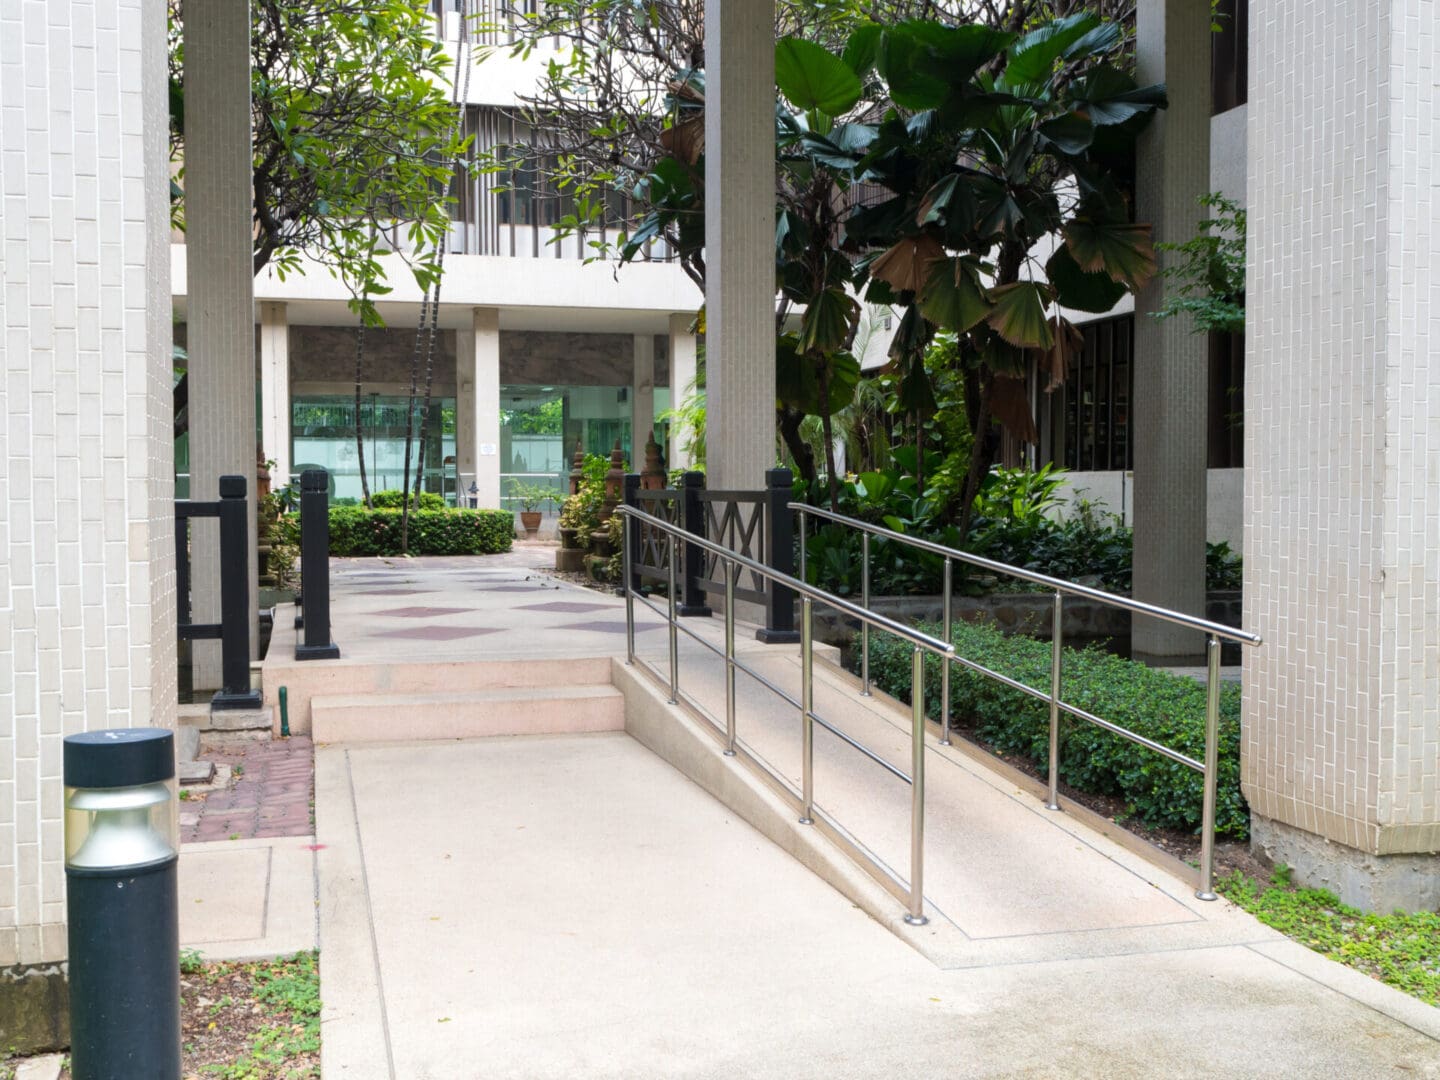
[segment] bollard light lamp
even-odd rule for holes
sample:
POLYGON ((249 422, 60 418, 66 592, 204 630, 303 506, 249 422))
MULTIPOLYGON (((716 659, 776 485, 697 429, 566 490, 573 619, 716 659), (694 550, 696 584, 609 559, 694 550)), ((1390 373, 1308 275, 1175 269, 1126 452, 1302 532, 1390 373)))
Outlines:
POLYGON ((181 1068, 178 951, 178 810, 173 733, 161 728, 135 728, 88 732, 67 737, 64 742, 65 840, 71 1016, 71 1059, 73 1080, 179 1080, 181 1068))

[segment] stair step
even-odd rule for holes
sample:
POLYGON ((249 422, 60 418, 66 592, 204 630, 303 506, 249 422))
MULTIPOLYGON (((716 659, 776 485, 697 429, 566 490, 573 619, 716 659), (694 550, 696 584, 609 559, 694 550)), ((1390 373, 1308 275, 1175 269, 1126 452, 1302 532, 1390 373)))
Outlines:
POLYGON ((611 684, 574 686, 518 687, 472 690, 460 693, 369 694, 322 696, 311 699, 312 738, 324 743, 471 738, 491 736, 616 731, 624 729, 624 698, 611 684))

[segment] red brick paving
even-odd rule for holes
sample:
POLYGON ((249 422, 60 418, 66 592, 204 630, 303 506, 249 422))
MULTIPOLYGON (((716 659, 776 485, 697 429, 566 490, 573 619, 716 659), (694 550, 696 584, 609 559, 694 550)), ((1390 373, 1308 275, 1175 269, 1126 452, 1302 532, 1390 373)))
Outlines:
POLYGON ((195 793, 180 803, 181 842, 311 835, 313 831, 313 745, 308 735, 251 742, 236 742, 221 749, 205 749, 200 758, 233 767, 229 787, 202 795, 195 793))

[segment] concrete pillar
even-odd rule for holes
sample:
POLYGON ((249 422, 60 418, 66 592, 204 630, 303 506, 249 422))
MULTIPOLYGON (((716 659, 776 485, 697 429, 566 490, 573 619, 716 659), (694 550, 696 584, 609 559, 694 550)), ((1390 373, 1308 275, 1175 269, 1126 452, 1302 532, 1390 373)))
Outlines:
POLYGON ((292 476, 289 360, 288 355, 289 332, 286 303, 280 302, 265 302, 260 304, 260 360, 262 449, 267 460, 276 462, 271 474, 272 486, 277 489, 284 486, 292 476))
POLYGON ((773 0, 726 0, 706 5, 706 223, 707 468, 713 488, 756 489, 764 486, 764 472, 776 462, 774 208, 775 204, 773 0))
MULTIPOLYGON (((1134 595, 1140 600, 1197 615, 1205 614, 1206 457, 1208 361, 1207 340, 1185 316, 1159 321, 1149 315, 1163 305, 1166 283, 1158 275, 1136 299, 1134 500, 1135 504, 1134 595)), ((1209 189, 1210 83, 1210 5, 1189 0, 1141 0, 1137 13, 1137 76, 1141 84, 1167 83, 1170 107, 1157 113, 1140 142, 1137 163, 1137 220, 1153 224, 1155 241, 1181 242, 1191 237, 1202 211, 1196 200, 1209 189)), ((1132 643, 1137 658, 1175 662, 1200 658, 1204 647, 1201 635, 1155 619, 1135 619, 1132 643)), ((1162 267, 1175 258, 1164 255, 1162 267)))
POLYGON ((1349 902, 1374 909, 1440 907, 1440 625, 1440 215, 1440 160, 1423 149, 1440 146, 1440 8, 1426 0, 1252 0, 1250 30, 1247 333, 1244 603, 1246 626, 1265 635, 1265 644, 1246 659, 1241 775, 1257 848, 1295 867, 1297 881, 1332 889, 1349 902))
MULTIPOLYGON (((686 314, 672 314, 669 319, 669 372, 671 409, 679 409, 692 391, 697 375, 697 337, 689 331, 694 316, 686 314)), ((679 430, 678 425, 672 424, 668 460, 669 468, 687 468, 695 463, 683 446, 693 438, 693 433, 679 430)))
MULTIPOLYGON (((0 309, 0 597, 0 966, 6 1003, 25 999, 28 979, 55 980, 66 951, 62 759, 63 736, 89 729, 150 725, 174 727, 176 706, 171 361, 165 4, 159 0, 96 0, 85 4, 0 6, 0 142, 6 166, 0 173, 0 232, 5 238, 0 309)), ((22 1053, 55 1045, 54 1014, 3 1011, 19 1020, 4 1032, 5 1045, 22 1053)))
MULTIPOLYGON (((191 498, 202 500, 216 499, 220 475, 237 474, 247 477, 253 538, 256 461, 255 346, 251 202, 250 19, 248 4, 222 0, 186 0, 185 17, 187 324, 191 498)), ((218 531, 203 523, 193 528, 193 616, 197 622, 219 622, 218 531)), ((219 686, 219 642, 194 642, 194 683, 197 689, 219 686)), ((249 559, 253 651, 258 645, 258 562, 249 559)))
POLYGON ((632 433, 629 457, 633 471, 639 471, 644 465, 644 451, 654 427, 655 338, 650 334, 635 334, 633 341, 632 410, 632 433))
POLYGON ((478 307, 473 310, 469 328, 462 327, 457 333, 457 454, 462 481, 467 487, 472 478, 477 487, 479 507, 500 507, 500 418, 499 309, 478 307))

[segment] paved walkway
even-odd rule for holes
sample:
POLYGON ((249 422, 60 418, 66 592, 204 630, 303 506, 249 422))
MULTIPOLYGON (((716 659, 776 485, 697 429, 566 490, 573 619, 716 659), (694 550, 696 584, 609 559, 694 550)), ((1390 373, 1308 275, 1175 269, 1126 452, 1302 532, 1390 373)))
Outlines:
MULTIPOLYGON (((959 748, 927 750, 927 928, 903 929, 898 905, 795 818, 787 798, 725 758, 702 720, 667 710, 653 679, 617 664, 631 733, 319 747, 316 781, 326 1076, 403 1078, 677 1076, 1440 1076, 1440 1013, 1287 941, 1228 904, 1194 901, 1193 885, 1068 814, 1047 813, 1030 792, 959 748), (676 768, 727 798, 729 809, 676 768)), ((352 562, 336 575, 336 633, 349 662, 620 654, 624 609, 615 598, 530 577, 523 565, 419 560, 392 565, 352 562), (412 616, 373 606, 426 608, 412 616)), ((817 733, 817 792, 823 808, 900 874, 908 870, 908 789, 833 739, 817 733)), ((879 699, 859 699, 846 675, 820 674, 816 709, 899 763, 909 754, 905 715, 879 699)), ((742 749, 798 781, 798 722, 792 707, 740 676, 742 749)), ((700 644, 682 642, 680 684, 697 711, 720 716, 720 667, 700 644)), ((745 659, 778 685, 794 687, 795 649, 744 642, 745 659)), ((644 659, 664 660, 664 630, 648 615, 639 636, 644 659)), ((713 641, 720 628, 715 620, 691 624, 713 641)))
POLYGON ((250 740, 232 738, 206 746, 203 757, 217 766, 217 778, 222 778, 211 790, 186 787, 186 797, 180 804, 181 843, 313 835, 313 748, 308 735, 285 738, 250 740))

